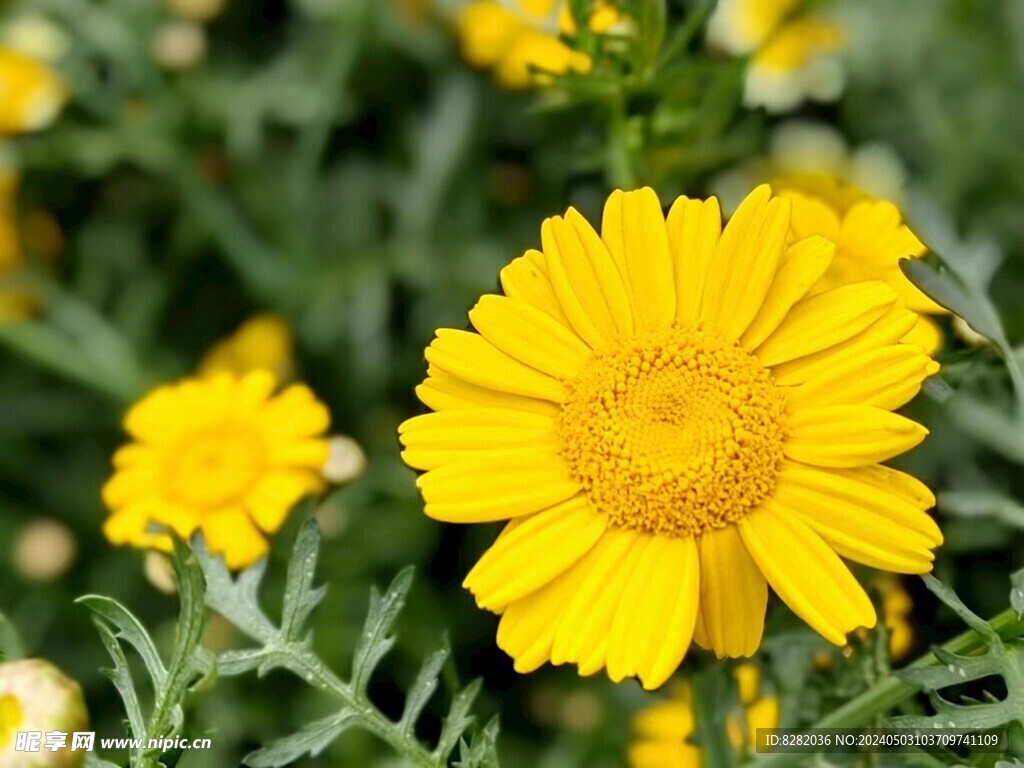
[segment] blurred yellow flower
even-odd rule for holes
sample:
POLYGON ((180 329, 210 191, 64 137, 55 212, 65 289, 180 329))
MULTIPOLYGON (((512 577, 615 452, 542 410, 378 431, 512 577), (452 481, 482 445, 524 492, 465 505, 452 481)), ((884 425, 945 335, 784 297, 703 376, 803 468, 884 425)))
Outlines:
POLYGON ((294 338, 291 330, 285 321, 277 315, 265 313, 249 318, 230 335, 215 344, 200 361, 197 374, 204 376, 225 372, 241 375, 257 370, 268 370, 281 382, 287 382, 295 376, 294 351, 294 338))
POLYGON ((0 46, 0 135, 12 135, 41 129, 52 123, 66 102, 68 95, 63 79, 44 63, 10 47, 0 46))
POLYGON ((88 714, 79 684, 43 658, 0 662, 0 764, 20 768, 75 768, 84 762, 85 750, 72 751, 71 734, 86 731, 88 726, 88 714), (15 752, 16 739, 19 732, 40 733, 37 752, 15 752), (67 734, 64 746, 52 751, 41 742, 46 734, 55 731, 67 734))
POLYGON ((20 237, 17 210, 17 198, 18 176, 10 167, 0 167, 0 323, 24 319, 32 314, 35 304, 30 296, 9 284, 17 279, 24 266, 24 260, 20 237))
MULTIPOLYGON (((474 66, 493 70, 498 82, 505 87, 513 89, 549 84, 553 76, 571 72, 586 73, 593 67, 589 55, 575 50, 561 39, 559 35, 572 35, 577 30, 567 0, 518 0, 509 4, 493 0, 472 0, 461 9, 457 19, 457 28, 464 58, 474 66)), ((610 2, 599 0, 595 5, 589 23, 590 30, 596 33, 606 33, 621 21, 621 16, 610 2)))
POLYGON ((189 379, 155 389, 129 410, 123 423, 132 440, 113 455, 114 473, 103 489, 103 500, 111 512, 102 529, 111 543, 169 550, 171 538, 152 526, 168 527, 184 539, 201 530, 211 552, 223 555, 229 568, 242 568, 256 561, 268 550, 265 535, 277 532, 292 507, 304 496, 324 490, 325 482, 321 473, 330 451, 324 435, 329 425, 329 412, 307 387, 295 384, 275 394, 276 380, 268 371, 255 371, 240 377, 225 373, 202 379, 189 379))
MULTIPOLYGON (((697 728, 690 687, 683 684, 671 699, 658 702, 640 711, 633 719, 634 739, 628 748, 627 759, 629 768, 701 768, 703 761, 701 749, 688 741, 697 728)), ((751 748, 758 728, 776 728, 779 723, 779 704, 777 698, 762 695, 760 691, 760 671, 755 664, 742 664, 735 672, 738 697, 742 708, 740 712, 729 714, 727 726, 730 743, 738 751, 751 748)))
POLYGON ((798 10, 799 0, 719 0, 708 26, 708 40, 713 46, 733 55, 751 55, 744 91, 744 103, 750 107, 763 107, 770 112, 783 112, 793 109, 806 99, 829 101, 838 97, 845 83, 845 72, 834 55, 845 46, 845 36, 837 25, 818 16, 811 15, 792 17, 798 10))
POLYGON ((942 344, 942 332, 929 316, 946 312, 909 281, 898 266, 901 259, 922 257, 928 250, 904 223, 895 202, 901 198, 904 174, 898 158, 884 146, 867 146, 851 152, 836 130, 823 126, 794 121, 779 127, 773 135, 770 154, 720 176, 711 184, 730 208, 754 185, 768 181, 779 195, 790 199, 793 207, 791 243, 816 234, 836 244, 835 257, 823 276, 811 290, 812 294, 860 280, 882 280, 897 290, 908 308, 920 314, 920 320, 904 340, 933 352, 942 344))
POLYGON ((892 661, 902 661, 908 657, 915 644, 915 632, 911 616, 913 605, 909 594, 898 578, 886 574, 880 580, 883 620, 889 635, 889 651, 892 661))
POLYGON ((840 556, 886 571, 929 572, 942 533, 925 511, 935 500, 923 483, 881 463, 918 445, 928 431, 892 411, 910 400, 938 366, 918 347, 898 342, 917 321, 892 288, 878 280, 850 284, 807 296, 833 261, 834 244, 816 235, 790 244, 792 202, 762 186, 749 195, 723 230, 717 200, 677 199, 666 219, 654 190, 614 191, 605 206, 600 236, 575 209, 543 222, 540 250, 530 250, 500 273, 505 296, 484 296, 468 316, 477 332, 441 329, 427 350, 428 377, 416 392, 433 413, 412 418, 399 427, 405 463, 425 472, 418 480, 428 517, 459 524, 511 520, 464 581, 482 608, 502 614, 497 641, 523 673, 551 663, 575 663, 584 676, 605 668, 613 681, 637 675, 647 689, 661 685, 683 660, 692 640, 722 656, 750 656, 760 645, 769 585, 807 623, 833 644, 842 645, 851 629, 875 625, 874 607, 840 556))

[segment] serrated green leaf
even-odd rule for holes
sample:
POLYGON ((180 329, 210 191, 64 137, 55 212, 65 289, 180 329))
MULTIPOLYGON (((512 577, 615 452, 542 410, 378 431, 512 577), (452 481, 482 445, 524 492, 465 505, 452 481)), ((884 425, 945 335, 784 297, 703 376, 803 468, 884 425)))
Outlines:
POLYGON ((977 332, 997 344, 1005 343, 1005 336, 997 313, 989 301, 980 301, 956 276, 951 270, 943 266, 936 267, 923 260, 917 259, 907 259, 900 262, 901 270, 912 282, 935 301, 961 317, 977 332))
POLYGON ((322 600, 326 592, 325 585, 314 589, 313 582, 321 538, 315 518, 310 516, 303 524, 298 534, 289 563, 284 599, 281 632, 286 640, 297 640, 305 624, 313 611, 322 600))
POLYGON ((93 621, 105 647, 114 662, 114 668, 103 672, 111 679, 124 704, 130 730, 133 737, 142 739, 145 735, 145 722, 137 693, 134 686, 127 660, 114 632, 100 617, 94 616, 93 621))
POLYGON ((399 729, 402 733, 409 734, 413 733, 416 722, 431 697, 437 689, 439 684, 438 678, 441 670, 451 652, 446 639, 443 645, 424 660, 420 670, 408 693, 403 713, 399 723, 399 729))
POLYGON ((334 741, 354 721, 355 713, 351 711, 345 711, 307 724, 297 733, 273 741, 243 757, 243 763, 253 768, 278 768, 292 763, 307 755, 316 757, 334 741))
POLYGON ((395 639, 390 633, 397 618, 405 603, 413 579, 413 569, 409 567, 401 571, 383 595, 374 587, 371 591, 370 605, 362 634, 356 648, 353 664, 351 685, 358 695, 364 695, 373 672, 380 661, 394 645, 395 639))
POLYGON ((497 749, 497 738, 499 730, 499 721, 496 715, 487 724, 483 729, 473 735, 471 742, 467 743, 464 739, 460 739, 460 753, 459 758, 454 764, 455 768, 497 768, 499 764, 497 749))
POLYGON ((202 570, 206 585, 206 600, 209 607, 218 612, 251 638, 267 644, 275 639, 277 630, 260 608, 257 593, 266 568, 266 560, 262 559, 233 579, 222 558, 211 556, 201 535, 197 534, 192 540, 192 549, 202 570))
POLYGON ((121 768, 115 764, 101 758, 93 752, 85 752, 84 768, 121 768))
POLYGON ((1000 646, 1002 642, 998 635, 987 622, 969 610, 952 589, 928 573, 921 578, 929 590, 960 617, 962 621, 979 634, 991 645, 1000 646))
POLYGON ((455 694, 450 706, 449 711, 443 722, 442 729, 435 752, 440 758, 447 760, 467 729, 472 725, 474 718, 469 714, 472 706, 482 687, 482 681, 477 679, 455 694))
POLYGON ((150 676, 154 690, 160 690, 166 681, 167 672, 155 646, 147 631, 138 619, 124 606, 114 599, 100 595, 86 595, 78 598, 75 602, 88 608, 116 630, 115 637, 126 641, 139 653, 150 676))

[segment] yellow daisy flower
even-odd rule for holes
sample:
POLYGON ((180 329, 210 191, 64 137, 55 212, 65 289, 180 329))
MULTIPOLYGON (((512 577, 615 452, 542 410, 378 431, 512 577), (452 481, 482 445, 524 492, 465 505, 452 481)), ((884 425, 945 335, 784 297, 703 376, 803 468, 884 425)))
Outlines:
POLYGON ((845 72, 833 55, 845 46, 845 37, 837 25, 821 17, 810 15, 792 18, 799 5, 799 0, 720 0, 709 22, 708 39, 713 46, 733 55, 752 55, 745 82, 744 103, 750 107, 763 107, 771 112, 783 112, 794 108, 807 99, 830 101, 838 97, 845 83, 845 72))
POLYGON ((886 147, 870 145, 851 152, 838 132, 823 126, 795 121, 776 129, 768 156, 721 176, 711 184, 730 210, 757 183, 769 182, 778 195, 790 198, 793 206, 791 242, 818 234, 836 244, 835 258, 818 283, 810 289, 813 293, 860 280, 882 280, 892 286, 903 297, 908 308, 922 314, 921 320, 905 340, 933 352, 942 345, 942 331, 928 315, 947 313, 907 279, 898 265, 903 258, 920 258, 928 250, 904 223, 895 202, 901 196, 903 175, 898 159, 886 147))
POLYGON ((67 89, 61 77, 43 63, 10 47, 0 46, 0 135, 12 135, 41 129, 53 122, 67 100, 67 89))
POLYGON ((274 374, 278 381, 290 381, 294 376, 294 338, 290 328, 282 318, 270 313, 262 313, 247 320, 229 336, 216 343, 203 357, 198 367, 199 376, 208 376, 224 372, 242 375, 255 370, 267 370, 274 374))
POLYGON ((917 320, 893 289, 881 282, 859 283, 805 296, 829 266, 835 247, 819 236, 788 244, 791 202, 761 186, 748 197, 722 231, 718 202, 678 198, 666 219, 652 189, 613 193, 605 206, 600 236, 575 209, 543 222, 540 249, 528 251, 500 273, 505 296, 484 296, 469 315, 477 332, 442 329, 426 351, 428 377, 416 393, 435 413, 414 417, 399 427, 406 463, 425 472, 418 480, 428 516, 453 523, 512 521, 464 581, 481 607, 502 614, 497 641, 523 673, 550 662, 576 664, 583 675, 605 668, 614 681, 636 675, 648 689, 661 685, 681 662, 693 638, 720 656, 750 656, 760 644, 769 584, 798 615, 831 642, 842 645, 849 630, 876 623, 872 604, 839 556, 885 570, 927 573, 942 535, 926 511, 935 501, 929 490, 911 476, 879 464, 917 445, 928 431, 891 411, 911 399, 936 366, 920 348, 898 343, 917 320))
MULTIPOLYGON (((671 699, 658 702, 642 710, 634 717, 633 726, 636 737, 629 747, 627 757, 629 768, 701 768, 704 760, 701 749, 689 741, 697 728, 690 687, 683 685, 671 699)), ((779 703, 775 697, 761 695, 760 671, 754 664, 744 664, 737 668, 735 673, 742 712, 729 715, 727 722, 730 743, 737 751, 752 747, 758 728, 776 728, 779 723, 779 703)))
POLYGON ((103 489, 103 500, 112 513, 102 528, 111 543, 166 550, 171 547, 170 537, 153 526, 169 528, 185 539, 200 530, 211 552, 223 555, 229 568, 244 568, 264 555, 268 547, 265 535, 277 532, 292 507, 304 496, 324 490, 325 484, 321 471, 329 455, 329 443, 323 436, 329 425, 329 412, 307 387, 295 384, 275 394, 276 380, 268 371, 256 371, 240 377, 224 373, 205 379, 190 379, 157 388, 130 409, 123 421, 132 441, 114 454, 114 473, 103 489))
MULTIPOLYGON (((585 73, 593 67, 589 55, 575 50, 560 39, 560 35, 574 35, 577 29, 567 0, 517 0, 510 2, 495 0, 473 0, 462 8, 457 18, 457 29, 464 58, 475 67, 492 69, 499 84, 511 89, 550 84, 553 75, 560 75, 571 71, 585 73)), ((621 16, 611 3, 599 0, 594 7, 589 24, 590 30, 596 33, 608 32, 621 21, 621 16)))

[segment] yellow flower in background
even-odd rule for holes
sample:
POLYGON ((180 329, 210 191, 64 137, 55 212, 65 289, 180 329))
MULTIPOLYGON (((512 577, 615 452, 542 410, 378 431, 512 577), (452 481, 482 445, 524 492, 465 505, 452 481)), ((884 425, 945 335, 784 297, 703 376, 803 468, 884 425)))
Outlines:
POLYGON ((426 351, 428 377, 416 393, 435 412, 410 419, 399 428, 406 463, 425 472, 418 480, 428 517, 456 523, 511 521, 464 581, 481 607, 502 614, 497 641, 523 673, 547 663, 575 663, 584 676, 605 668, 613 681, 637 675, 648 689, 662 684, 683 660, 692 639, 721 656, 749 656, 760 644, 769 584, 800 617, 832 643, 843 645, 848 631, 876 623, 873 605, 840 557, 898 573, 927 573, 942 534, 927 513, 935 498, 917 479, 880 463, 919 444, 926 429, 891 411, 909 401, 937 366, 921 348, 898 342, 918 321, 890 286, 873 280, 806 295, 832 262, 834 245, 820 236, 789 243, 792 203, 761 186, 744 201, 723 231, 717 200, 677 199, 666 219, 654 191, 613 192, 605 206, 600 236, 575 209, 543 222, 540 250, 531 250, 501 271, 504 296, 484 296, 469 315, 476 332, 442 329, 426 351))
POLYGON ((216 343, 204 356, 198 366, 199 376, 207 376, 225 372, 241 375, 258 370, 270 371, 280 382, 290 381, 295 375, 294 348, 294 339, 291 329, 283 319, 271 313, 262 313, 247 320, 229 336, 216 343))
MULTIPOLYGON (((457 28, 464 58, 473 66, 492 70, 501 86, 513 89, 549 84, 553 76, 573 72, 587 73, 593 67, 589 55, 575 50, 561 39, 559 35, 572 35, 577 30, 567 1, 563 0, 514 0, 510 2, 495 0, 472 0, 461 9, 457 19, 457 28)), ((590 30, 596 33, 608 32, 621 21, 621 16, 611 3, 600 0, 595 5, 589 23, 590 30)))
POLYGON ((17 279, 24 266, 24 260, 20 237, 17 210, 17 202, 18 176, 11 167, 0 167, 0 323, 10 322, 24 319, 32 315, 35 305, 32 297, 10 284, 17 279))
MULTIPOLYGON (((658 702, 640 711, 633 719, 634 740, 629 747, 627 758, 629 768, 701 768, 703 761, 701 749, 690 741, 696 730, 696 719, 692 702, 692 693, 688 686, 682 685, 671 699, 658 702)), ((738 751, 752 748, 757 728, 776 728, 779 723, 779 703, 775 697, 762 695, 759 669, 754 664, 743 664, 735 672, 738 696, 742 710, 729 716, 727 723, 730 744, 738 751)))
POLYGON ((816 234, 833 241, 837 249, 830 267, 810 291, 814 293, 861 280, 881 280, 892 286, 903 298, 908 308, 921 314, 921 319, 905 340, 933 352, 942 345, 942 332, 929 315, 947 313, 908 280, 898 265, 903 258, 920 258, 927 249, 905 224, 896 205, 902 197, 904 172, 897 156, 885 146, 870 145, 851 151, 839 133, 827 126, 795 121, 776 128, 768 155, 722 175, 712 181, 712 188, 721 195, 727 210, 731 210, 748 190, 767 181, 780 196, 791 198, 793 208, 791 242, 816 234))
POLYGON ((244 568, 264 555, 268 547, 265 535, 278 531, 292 507, 306 495, 324 490, 322 471, 330 451, 324 435, 329 425, 329 411, 305 385, 292 385, 277 393, 275 376, 266 371, 255 371, 240 377, 225 373, 202 379, 188 379, 155 389, 129 410, 123 421, 132 441, 114 454, 114 473, 103 489, 103 500, 112 513, 102 528, 111 543, 166 550, 171 547, 170 537, 153 526, 169 528, 185 539, 200 530, 211 552, 223 555, 229 568, 244 568))
POLYGON ((72 751, 71 733, 86 731, 88 727, 88 714, 80 686, 51 663, 42 659, 22 659, 0 662, 0 765, 18 767, 45 766, 49 768, 72 768, 84 764, 85 750, 72 751), (37 752, 15 751, 18 732, 36 732, 40 734, 37 752), (69 735, 64 747, 51 752, 43 742, 46 734, 55 730, 69 735))
POLYGON ((884 623, 889 635, 889 652, 891 660, 900 661, 908 658, 915 644, 915 630, 911 619, 913 604, 909 594, 898 578, 887 575, 880 580, 884 623))
POLYGON ((744 90, 744 103, 749 107, 761 107, 776 113, 791 110, 807 99, 830 101, 838 97, 845 84, 845 72, 835 54, 845 48, 845 36, 838 26, 822 17, 811 15, 792 17, 800 5, 799 0, 719 0, 708 26, 708 40, 713 46, 733 55, 751 55, 744 90))
POLYGON ((10 47, 0 46, 0 135, 12 135, 38 130, 51 124, 66 102, 68 95, 63 79, 44 63, 10 47))

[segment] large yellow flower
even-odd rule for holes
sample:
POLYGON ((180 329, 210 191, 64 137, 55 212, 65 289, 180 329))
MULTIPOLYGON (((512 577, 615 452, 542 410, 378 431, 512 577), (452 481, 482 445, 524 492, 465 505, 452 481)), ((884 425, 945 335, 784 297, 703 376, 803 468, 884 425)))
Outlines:
MULTIPOLYGON (((670 699, 662 700, 638 712, 633 721, 636 737, 629 747, 627 757, 630 768, 700 768, 704 763, 701 749, 690 741, 696 731, 696 719, 692 701, 692 691, 684 684, 670 699)), ((761 694, 760 670, 754 664, 743 664, 735 670, 738 697, 742 710, 728 715, 727 726, 730 743, 738 751, 753 746, 758 728, 772 729, 779 725, 779 702, 775 697, 761 694)))
POLYGON ((201 530, 211 552, 223 554, 228 567, 241 568, 253 563, 268 550, 264 535, 277 531, 296 501, 325 487, 321 471, 329 455, 329 444, 323 436, 329 425, 329 412, 304 385, 293 385, 277 394, 275 376, 263 370, 240 377, 224 374, 162 386, 147 395, 126 414, 125 427, 133 441, 114 453, 114 474, 103 489, 103 498, 112 513, 104 525, 104 533, 113 543, 168 550, 172 542, 158 527, 165 527, 186 538, 201 530))
POLYGON ((400 429, 406 463, 425 472, 418 481, 429 517, 461 523, 512 521, 464 581, 481 607, 502 614, 497 640, 524 673, 546 662, 577 664, 582 675, 605 668, 614 681, 636 674, 649 689, 664 683, 683 658, 693 638, 721 656, 749 656, 760 644, 769 584, 801 618, 833 643, 843 644, 847 631, 876 623, 872 604, 840 557, 897 572, 928 572, 942 535, 926 512, 935 499, 915 478, 880 463, 917 445, 927 430, 890 411, 910 400, 936 366, 921 348, 898 342, 917 321, 894 290, 880 281, 853 284, 805 297, 832 261, 833 244, 817 236, 787 246, 791 203, 763 186, 752 192, 722 231, 718 202, 679 198, 666 219, 654 191, 613 192, 605 207, 600 237, 575 209, 544 222, 541 251, 531 250, 501 271, 504 296, 484 296, 469 315, 477 332, 441 329, 427 351, 428 377, 416 392, 434 412, 407 420, 400 429))
POLYGON ((752 55, 745 82, 744 103, 751 107, 763 107, 772 112, 783 112, 793 109, 806 99, 829 101, 838 97, 845 83, 845 72, 833 55, 845 46, 845 38, 839 27, 824 18, 814 15, 791 17, 800 5, 799 0, 719 0, 708 26, 708 40, 714 46, 734 55, 752 55))
POLYGON ((40 129, 50 124, 61 110, 67 99, 67 91, 63 80, 45 64, 12 48, 0 46, 0 135, 17 134, 40 129))
MULTIPOLYGON (((567 0, 517 0, 510 2, 495 0, 473 0, 463 7, 457 18, 457 26, 464 58, 474 66, 493 70, 498 82, 505 87, 515 89, 551 83, 552 75, 560 75, 571 71, 585 73, 593 67, 589 55, 574 49, 560 39, 560 35, 573 35, 577 29, 567 0)), ((621 21, 621 16, 611 3, 600 0, 595 4, 588 26, 592 32, 605 33, 621 21)))

